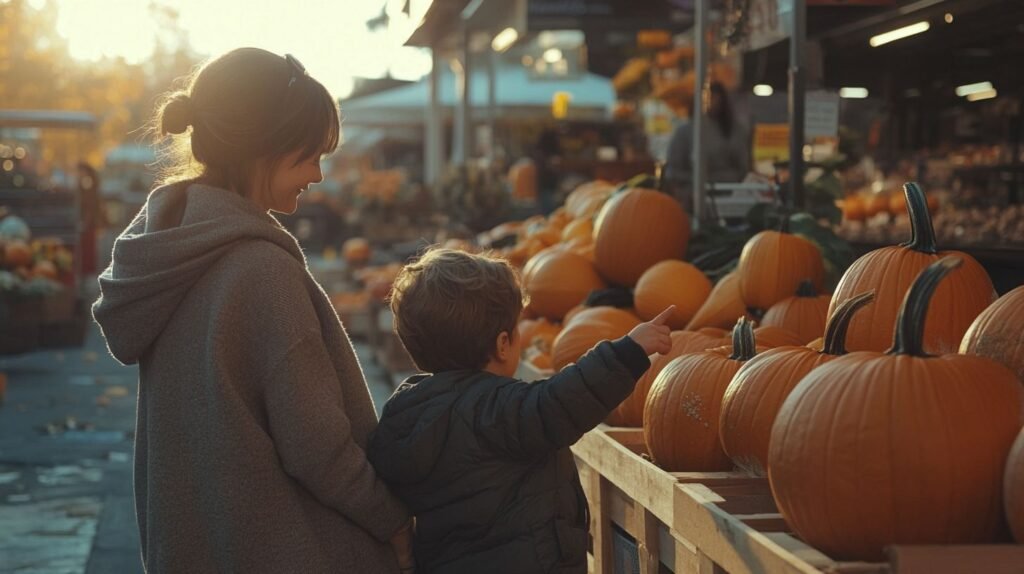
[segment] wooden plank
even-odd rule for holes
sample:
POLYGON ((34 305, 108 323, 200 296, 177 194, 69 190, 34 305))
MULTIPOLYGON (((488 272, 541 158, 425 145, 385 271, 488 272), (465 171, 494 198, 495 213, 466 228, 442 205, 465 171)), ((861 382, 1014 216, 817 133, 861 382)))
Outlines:
POLYGON ((758 513, 756 514, 740 514, 734 515, 736 519, 760 532, 789 532, 789 528, 781 514, 777 513, 758 513))
POLYGON ((750 527, 717 506, 725 500, 708 487, 700 484, 683 484, 678 486, 675 500, 675 517, 673 524, 680 534, 726 571, 735 574, 813 574, 820 570, 780 546, 768 537, 750 527))
POLYGON ((635 528, 634 536, 636 540, 639 559, 640 574, 658 574, 660 557, 660 524, 656 517, 648 510, 638 505, 634 510, 635 528))
POLYGON ((969 572, 983 572, 987 574, 1024 574, 1024 545, 961 545, 939 546, 935 545, 903 546, 890 547, 888 551, 894 574, 957 574, 969 572))
POLYGON ((591 525, 591 533, 593 538, 594 574, 613 574, 614 560, 612 545, 612 534, 608 500, 606 493, 606 482, 599 472, 592 472, 589 478, 589 488, 587 495, 590 501, 591 525))

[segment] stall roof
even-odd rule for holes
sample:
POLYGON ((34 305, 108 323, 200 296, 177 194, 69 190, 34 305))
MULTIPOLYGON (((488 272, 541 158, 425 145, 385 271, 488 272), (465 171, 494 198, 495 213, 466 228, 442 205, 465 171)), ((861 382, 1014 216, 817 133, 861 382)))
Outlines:
POLYGON ((91 113, 79 111, 55 110, 6 109, 0 111, 0 128, 54 128, 90 130, 96 128, 97 118, 91 113))
MULTIPOLYGON (((588 73, 564 79, 554 80, 531 78, 526 68, 517 63, 501 65, 496 71, 496 103, 500 117, 536 116, 549 108, 554 94, 559 91, 571 93, 570 109, 583 110, 591 117, 603 116, 615 103, 615 93, 610 81, 606 78, 588 73)), ((428 103, 429 76, 416 83, 364 97, 341 101, 341 108, 345 125, 409 125, 422 123, 428 103)), ((472 73, 471 104, 479 114, 486 114, 488 102, 487 70, 477 69, 472 73)), ((446 65, 440 75, 439 98, 448 115, 456 104, 455 77, 446 65)))

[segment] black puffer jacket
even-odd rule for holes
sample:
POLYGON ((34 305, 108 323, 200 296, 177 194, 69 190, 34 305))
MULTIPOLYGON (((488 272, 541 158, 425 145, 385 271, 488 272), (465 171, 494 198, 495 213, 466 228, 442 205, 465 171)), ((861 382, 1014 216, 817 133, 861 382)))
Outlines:
POLYGON ((637 378, 650 366, 642 348, 628 337, 599 344, 578 361, 545 381, 528 383, 479 371, 454 371, 414 377, 402 384, 386 405, 379 425, 371 438, 368 456, 378 473, 417 517, 416 557, 419 574, 525 574, 586 572, 587 533, 589 524, 587 505, 571 452, 567 448, 604 419, 633 389, 637 378))

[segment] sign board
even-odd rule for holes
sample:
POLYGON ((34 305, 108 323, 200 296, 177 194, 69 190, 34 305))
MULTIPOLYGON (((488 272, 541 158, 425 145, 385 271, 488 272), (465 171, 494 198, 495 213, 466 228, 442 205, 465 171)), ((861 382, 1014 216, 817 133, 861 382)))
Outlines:
POLYGON ((773 124, 760 123, 755 125, 753 141, 753 158, 755 162, 766 162, 787 161, 789 157, 789 125, 785 123, 773 124))
POLYGON ((805 97, 805 137, 809 140, 820 137, 833 138, 838 137, 839 113, 839 97, 836 92, 820 91, 808 91, 805 97))
POLYGON ((527 30, 536 31, 558 29, 580 29, 597 28, 627 30, 647 28, 662 28, 670 26, 675 22, 692 17, 679 0, 527 0, 527 30))

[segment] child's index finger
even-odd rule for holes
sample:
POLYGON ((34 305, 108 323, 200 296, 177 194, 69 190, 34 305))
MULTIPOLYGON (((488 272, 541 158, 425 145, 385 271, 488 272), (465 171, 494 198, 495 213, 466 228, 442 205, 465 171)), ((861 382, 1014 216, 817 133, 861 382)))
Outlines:
POLYGON ((675 305, 671 305, 660 313, 660 314, 650 321, 651 324, 658 325, 664 325, 673 314, 675 312, 676 306, 675 305))

